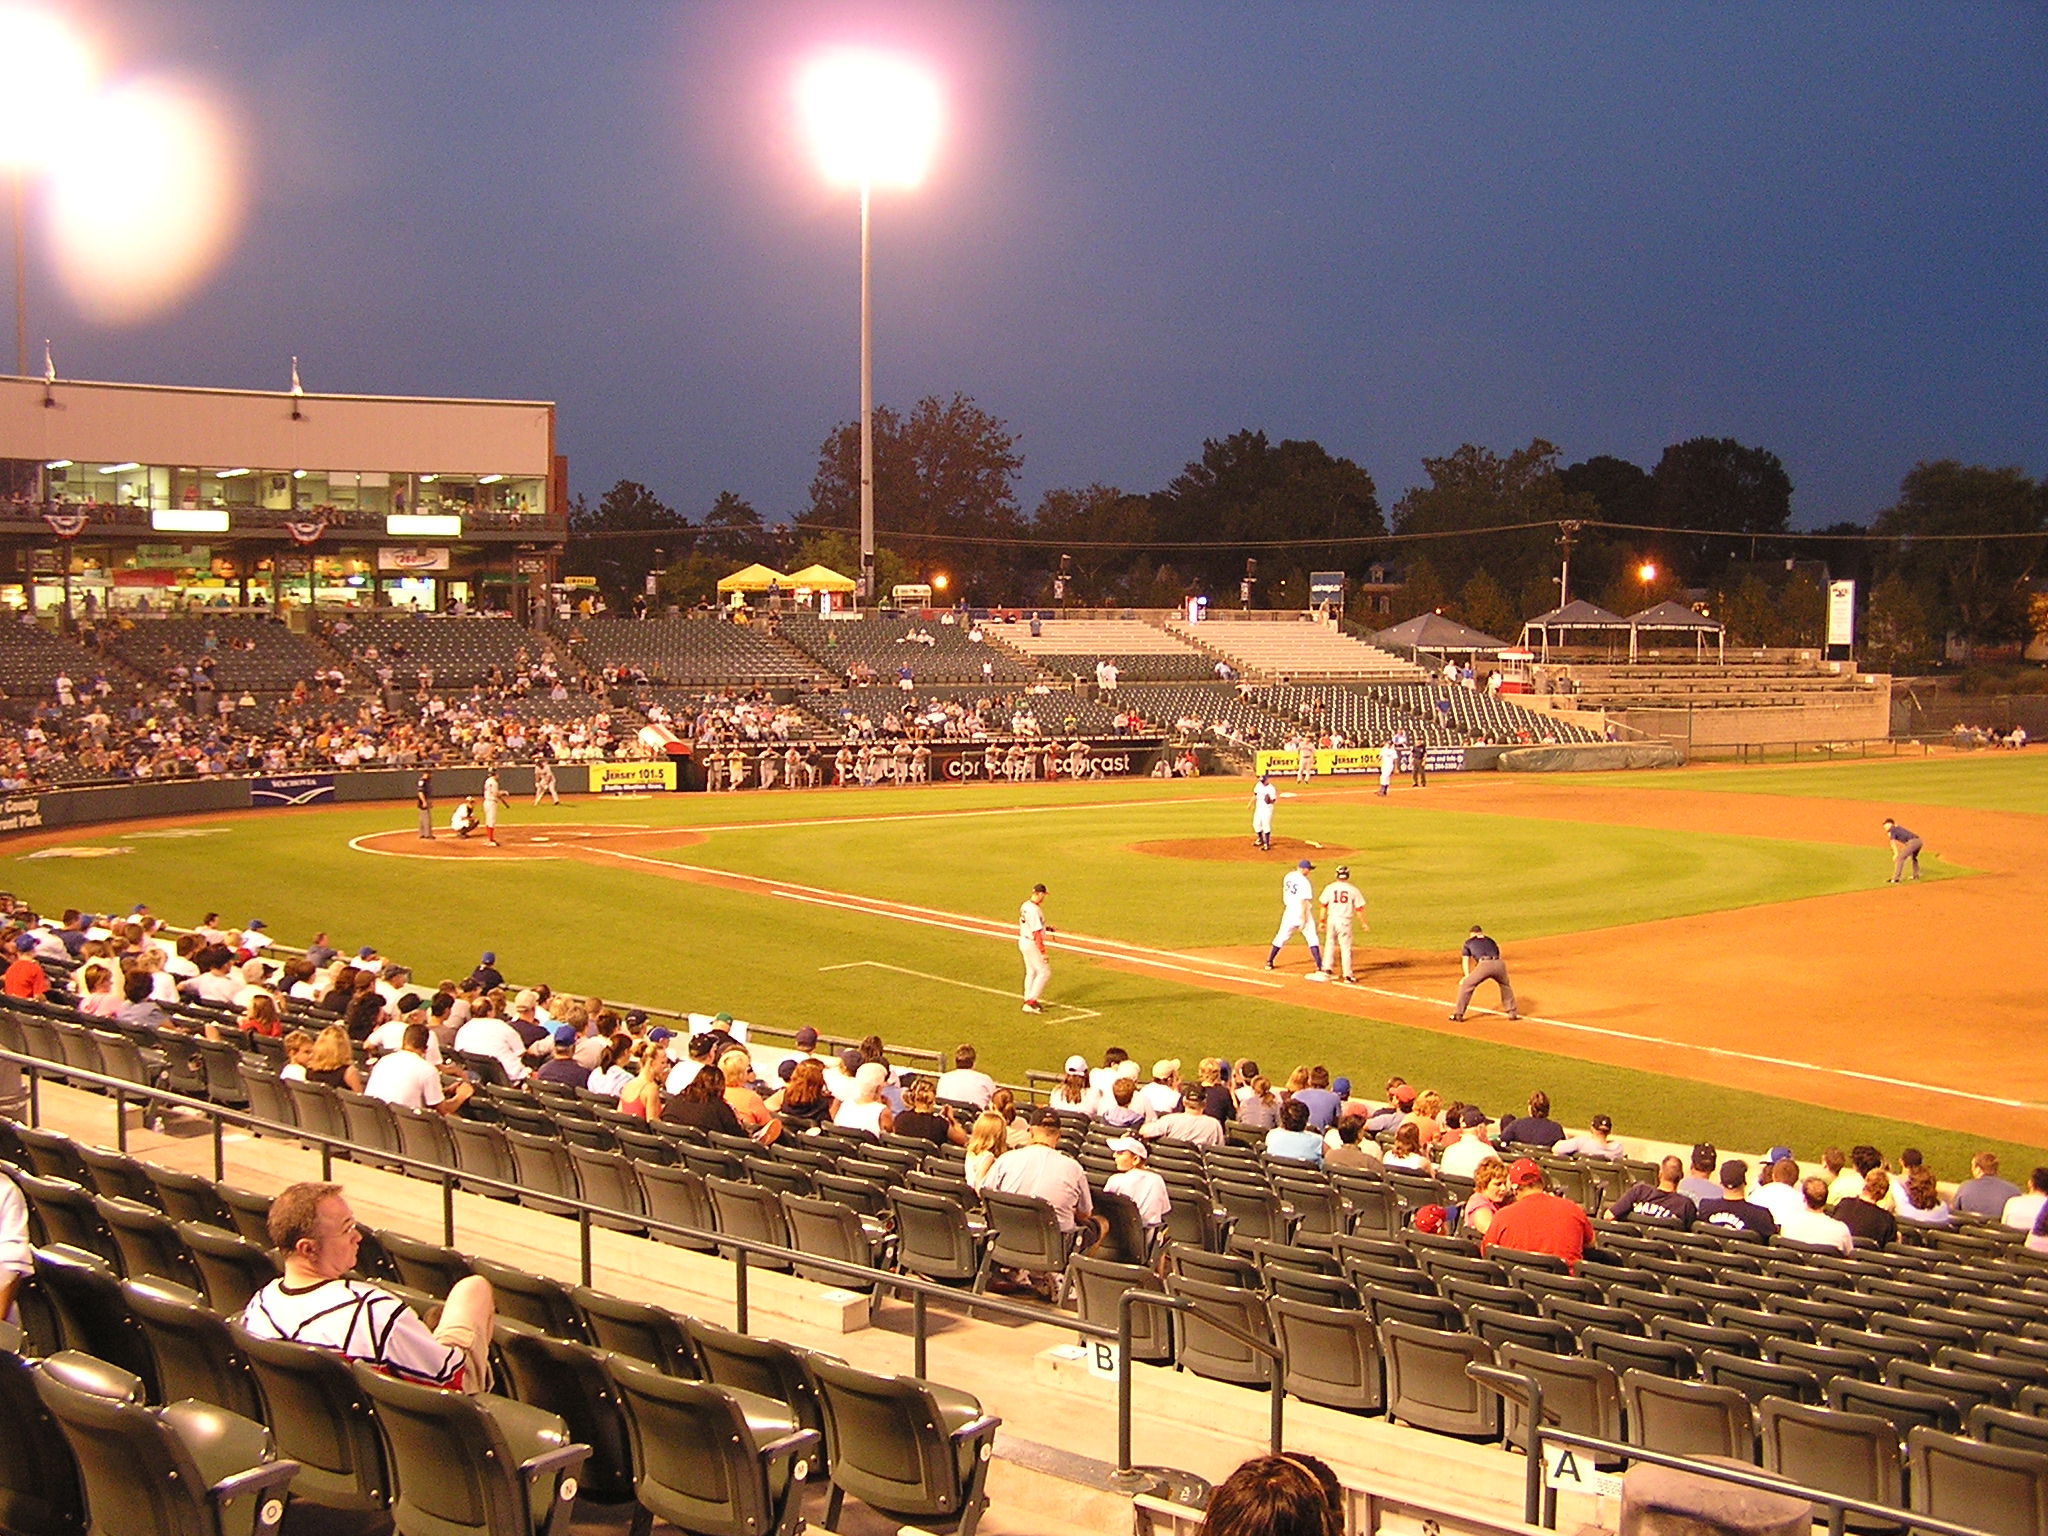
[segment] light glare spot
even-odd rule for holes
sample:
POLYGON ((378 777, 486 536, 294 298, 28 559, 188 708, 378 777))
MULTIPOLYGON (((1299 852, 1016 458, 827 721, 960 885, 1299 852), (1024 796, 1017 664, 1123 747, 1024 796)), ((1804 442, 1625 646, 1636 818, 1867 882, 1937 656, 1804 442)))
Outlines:
POLYGON ((913 187, 923 178, 933 152, 942 116, 937 83, 921 67, 903 57, 866 50, 844 49, 825 54, 808 65, 800 76, 798 91, 803 120, 826 177, 842 183, 913 187))
POLYGON ((17 5, 0 5, 0 61, 5 61, 5 92, 0 98, 0 170, 30 170, 46 164, 58 140, 84 111, 94 83, 95 67, 89 50, 64 22, 50 12, 17 5))

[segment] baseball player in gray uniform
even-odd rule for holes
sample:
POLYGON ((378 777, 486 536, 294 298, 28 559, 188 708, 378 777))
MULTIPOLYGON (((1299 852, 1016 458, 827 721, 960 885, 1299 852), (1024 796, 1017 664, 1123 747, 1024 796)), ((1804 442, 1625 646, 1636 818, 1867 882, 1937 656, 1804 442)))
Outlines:
POLYGON ((1888 883, 1899 883, 1909 862, 1911 867, 1911 880, 1920 880, 1919 856, 1923 848, 1922 839, 1890 818, 1886 818, 1882 823, 1887 843, 1893 854, 1893 867, 1888 883))
POLYGON ((1461 950, 1463 977, 1452 1012, 1448 1017, 1452 1021, 1462 1021, 1473 993, 1482 982, 1491 979, 1499 985, 1502 1011, 1510 1021, 1518 1018, 1516 1000, 1498 944, 1484 933, 1480 925, 1474 924, 1461 950))

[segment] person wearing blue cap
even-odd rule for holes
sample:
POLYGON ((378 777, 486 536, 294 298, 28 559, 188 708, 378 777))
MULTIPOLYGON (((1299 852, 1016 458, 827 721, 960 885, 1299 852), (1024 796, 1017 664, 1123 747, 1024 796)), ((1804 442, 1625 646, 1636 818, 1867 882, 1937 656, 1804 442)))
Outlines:
POLYGON ((1315 867, 1310 860, 1304 858, 1283 878, 1283 917, 1270 949, 1266 969, 1274 971, 1281 948, 1297 931, 1302 934, 1310 950, 1313 967, 1307 979, 1314 981, 1326 980, 1313 913, 1314 893, 1309 874, 1315 867))
POLYGON ((504 978, 496 966, 496 953, 488 950, 482 953, 479 963, 468 979, 468 983, 477 987, 482 991, 488 992, 504 985, 504 978))

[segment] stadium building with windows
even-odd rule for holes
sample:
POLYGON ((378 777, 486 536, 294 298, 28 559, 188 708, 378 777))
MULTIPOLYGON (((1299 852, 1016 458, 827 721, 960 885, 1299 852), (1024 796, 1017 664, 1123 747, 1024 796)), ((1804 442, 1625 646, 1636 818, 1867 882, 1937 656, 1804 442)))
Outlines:
POLYGON ((17 610, 146 609, 198 605, 287 609, 305 604, 483 609, 526 617, 555 577, 566 529, 566 460, 555 453, 555 406, 550 402, 435 399, 230 390, 0 377, 0 602, 17 610))

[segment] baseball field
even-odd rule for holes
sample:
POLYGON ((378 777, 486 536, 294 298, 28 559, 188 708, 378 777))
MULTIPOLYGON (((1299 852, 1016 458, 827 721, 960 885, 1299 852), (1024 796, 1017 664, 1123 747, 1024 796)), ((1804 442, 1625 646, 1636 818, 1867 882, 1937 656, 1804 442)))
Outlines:
POLYGON ((1120 1045, 1137 1058, 1252 1055, 1278 1080, 1295 1064, 1321 1062, 1375 1094, 1391 1072, 1499 1114, 1544 1087, 1568 1124, 1605 1109, 1623 1139, 1712 1140, 1728 1148, 1920 1145, 1945 1178, 1964 1175, 1970 1150, 1990 1145, 2020 1169, 2048 1159, 2048 1062, 2037 1037, 2048 1016, 2033 968, 2048 951, 2048 755, 1940 755, 1865 763, 1606 775, 1446 775, 1380 800, 1368 784, 1284 785, 1271 855, 1251 846, 1248 779, 575 799, 558 806, 507 805, 500 845, 415 838, 409 805, 256 812, 45 833, 0 845, 7 883, 41 908, 126 912, 141 901, 172 922, 265 920, 278 942, 301 946, 316 931, 408 961, 422 982, 465 975, 487 947, 510 978, 586 994, 947 1049, 969 1039, 998 1078, 1120 1045), (1306 856, 1319 889, 1344 862, 1369 901, 1354 987, 1311 982, 1299 940, 1266 972, 1283 873, 1306 856), (1446 1022, 1462 937, 1475 921, 1502 942, 1523 1017, 1505 1020, 1488 985, 1463 1023, 1446 1022), (1050 886, 1054 976, 1043 1016, 1018 1011, 1017 906, 1036 880, 1050 886), (1879 821, 1889 814, 1926 839, 1925 880, 1894 887, 1879 821))

